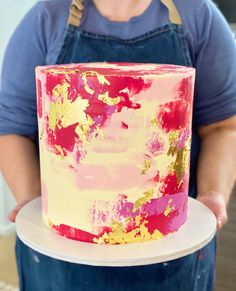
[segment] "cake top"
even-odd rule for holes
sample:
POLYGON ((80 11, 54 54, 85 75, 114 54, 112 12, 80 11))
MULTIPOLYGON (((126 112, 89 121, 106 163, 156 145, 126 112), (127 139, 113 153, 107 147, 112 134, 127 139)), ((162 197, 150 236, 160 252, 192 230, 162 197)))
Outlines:
POLYGON ((81 73, 95 70, 97 72, 103 75, 107 75, 111 76, 114 75, 118 76, 121 75, 132 76, 157 75, 162 75, 185 74, 194 73, 195 69, 191 67, 180 66, 165 64, 154 64, 132 63, 116 63, 102 62, 100 63, 90 63, 70 64, 60 65, 44 66, 40 66, 36 68, 37 72, 48 74, 58 75, 65 74, 81 74, 81 73))

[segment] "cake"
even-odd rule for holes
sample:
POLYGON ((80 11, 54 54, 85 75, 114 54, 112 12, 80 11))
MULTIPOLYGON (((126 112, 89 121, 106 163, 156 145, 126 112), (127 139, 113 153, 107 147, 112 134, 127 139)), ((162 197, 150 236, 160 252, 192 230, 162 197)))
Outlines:
POLYGON ((52 230, 68 238, 88 242, 106 244, 119 244, 158 239, 178 230, 186 221, 187 211, 193 92, 195 72, 194 68, 171 65, 116 63, 87 63, 36 67, 37 93, 37 108, 39 132, 42 202, 43 221, 52 230))

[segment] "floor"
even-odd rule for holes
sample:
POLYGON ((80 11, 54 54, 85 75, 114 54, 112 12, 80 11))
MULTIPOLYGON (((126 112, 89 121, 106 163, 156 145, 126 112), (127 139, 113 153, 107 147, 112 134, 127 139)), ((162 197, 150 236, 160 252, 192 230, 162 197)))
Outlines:
POLYGON ((215 291, 236 291, 236 189, 235 189, 231 198, 228 212, 229 214, 229 222, 222 230, 219 236, 218 248, 217 267, 217 279, 215 291))
POLYGON ((10 291, 17 290, 13 287, 17 287, 18 283, 17 276, 15 259, 14 254, 14 242, 15 238, 16 237, 12 236, 7 238, 1 238, 0 236, 0 291, 10 291))
MULTIPOLYGON (((229 209, 229 222, 223 229, 219 235, 218 249, 217 266, 217 275, 216 286, 215 291, 236 291, 236 224, 236 188, 234 194, 231 199, 229 209)), ((17 277, 16 266, 14 256, 14 236, 6 238, 0 238, 0 291, 16 291, 15 287, 17 286, 17 277)))

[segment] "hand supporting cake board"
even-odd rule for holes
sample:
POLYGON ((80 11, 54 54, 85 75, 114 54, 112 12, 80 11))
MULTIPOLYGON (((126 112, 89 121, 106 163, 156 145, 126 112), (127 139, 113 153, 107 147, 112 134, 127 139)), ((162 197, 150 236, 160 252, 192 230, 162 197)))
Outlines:
POLYGON ((205 246, 214 237, 216 230, 216 220, 214 214, 205 205, 194 199, 188 197, 188 215, 186 223, 177 232, 170 234, 159 240, 148 241, 139 243, 132 243, 120 245, 104 245, 77 241, 68 239, 58 235, 46 227, 42 221, 41 208, 41 198, 37 198, 22 208, 17 217, 16 222, 16 228, 19 238, 27 245, 38 252, 51 257, 65 261, 82 264, 98 266, 130 266, 145 265, 163 262, 179 258, 192 253, 205 246))

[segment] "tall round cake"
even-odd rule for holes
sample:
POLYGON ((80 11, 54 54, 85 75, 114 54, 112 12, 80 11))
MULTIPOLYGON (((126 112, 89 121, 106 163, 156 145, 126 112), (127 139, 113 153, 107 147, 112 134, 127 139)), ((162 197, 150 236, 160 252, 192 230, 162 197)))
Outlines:
POLYGON ((40 155, 43 214, 43 220, 49 228, 66 237, 82 241, 98 243, 119 244, 157 239, 178 230, 186 220, 187 208, 193 91, 195 71, 193 68, 170 65, 114 63, 89 63, 39 67, 36 70, 40 155))

